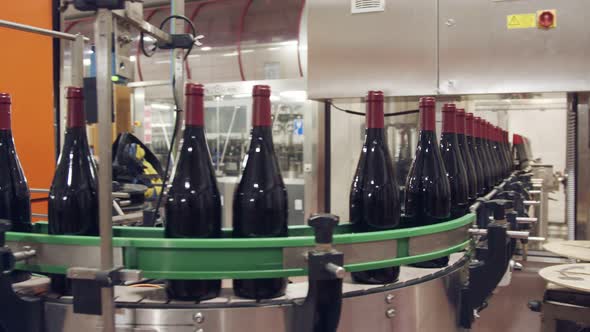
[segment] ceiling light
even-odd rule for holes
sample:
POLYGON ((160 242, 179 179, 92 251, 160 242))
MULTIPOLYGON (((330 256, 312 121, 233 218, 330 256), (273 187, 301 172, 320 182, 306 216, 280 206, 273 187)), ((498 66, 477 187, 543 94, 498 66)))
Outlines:
POLYGON ((153 63, 157 64, 169 64, 172 62, 169 60, 158 60, 153 63))
POLYGON ((247 93, 244 93, 240 94, 235 94, 232 96, 234 99, 247 98, 251 97, 251 94, 247 93))
POLYGON ((133 55, 129 57, 129 59, 131 62, 135 62, 136 60, 136 56, 133 56, 133 55))
POLYGON ((200 50, 203 51, 208 51, 212 50, 212 47, 208 46, 203 46, 205 47, 201 47, 200 50))
POLYGON ((270 47, 266 49, 269 51, 275 51, 280 50, 280 47, 270 47))
POLYGON ((152 109, 163 110, 170 110, 173 108, 170 105, 157 103, 152 103, 150 105, 152 109))
POLYGON ((90 66, 91 64, 91 59, 83 59, 83 65, 86 66, 90 66))

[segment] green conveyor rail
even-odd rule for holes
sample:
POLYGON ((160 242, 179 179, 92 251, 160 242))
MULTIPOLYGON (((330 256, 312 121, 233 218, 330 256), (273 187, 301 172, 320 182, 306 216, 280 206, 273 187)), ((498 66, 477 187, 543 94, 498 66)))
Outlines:
MULTIPOLYGON (((313 229, 307 226, 291 226, 289 230, 289 237, 281 238, 231 238, 231 230, 224 229, 224 237, 219 239, 166 239, 162 228, 132 227, 113 227, 113 245, 115 250, 121 252, 124 268, 143 270, 143 277, 169 279, 221 279, 282 277, 306 275, 304 257, 293 257, 298 249, 303 250, 314 246, 313 229), (289 265, 286 261, 295 259, 301 259, 301 264, 295 267, 289 265)), ((475 220, 475 214, 468 214, 460 218, 433 225, 363 233, 353 233, 349 224, 342 224, 337 227, 334 237, 334 243, 337 249, 346 247, 353 252, 358 249, 371 252, 371 244, 382 243, 391 246, 391 256, 373 260, 364 260, 347 263, 345 254, 345 269, 351 272, 416 263, 442 257, 466 249, 471 243, 467 229, 475 220), (410 241, 437 242, 443 245, 427 252, 412 252, 410 241)), ((85 247, 98 255, 100 238, 89 236, 47 235, 47 223, 35 223, 33 233, 23 233, 11 232, 6 233, 7 245, 18 248, 22 244, 30 245, 38 251, 44 251, 46 256, 55 251, 74 252, 79 247, 85 247)), ((19 262, 16 268, 39 273, 65 273, 70 266, 66 255, 59 256, 65 256, 59 264, 52 260, 49 265, 40 258, 33 258, 26 262, 19 262)))

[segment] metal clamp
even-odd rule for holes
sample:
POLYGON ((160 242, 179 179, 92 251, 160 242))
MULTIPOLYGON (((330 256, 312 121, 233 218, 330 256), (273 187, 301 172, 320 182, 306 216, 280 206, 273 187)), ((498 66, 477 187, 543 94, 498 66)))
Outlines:
POLYGON ((101 288, 112 288, 115 284, 119 284, 128 281, 134 282, 142 280, 142 272, 138 270, 127 270, 120 267, 105 271, 90 268, 75 267, 67 269, 67 277, 72 279, 73 309, 75 313, 83 314, 98 315, 102 315, 102 309, 101 288))
MULTIPOLYGON (((10 221, 6 220, 0 220, 0 309, 0 324, 6 331, 39 332, 43 330, 43 303, 40 297, 22 298, 15 293, 12 286, 12 281, 8 273, 4 273, 12 270, 14 264, 17 260, 11 250, 3 247, 5 243, 5 234, 11 227, 10 221)), ((25 259, 36 253, 32 250, 17 253, 20 260, 25 259)))
POLYGON ((332 244, 333 231, 339 222, 338 216, 327 214, 316 214, 309 219, 309 225, 314 228, 316 241, 316 248, 308 253, 309 285, 307 297, 303 303, 295 307, 294 331, 303 332, 333 332, 337 330, 340 318, 342 302, 342 281, 346 272, 343 267, 344 259, 343 254, 333 249, 332 244))

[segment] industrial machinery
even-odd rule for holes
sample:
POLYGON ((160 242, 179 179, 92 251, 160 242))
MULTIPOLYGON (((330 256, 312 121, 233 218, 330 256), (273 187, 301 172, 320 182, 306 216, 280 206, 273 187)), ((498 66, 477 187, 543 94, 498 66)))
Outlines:
MULTIPOLYGON (((45 223, 36 223, 32 233, 10 232, 6 222, 0 224, 0 331, 77 331, 101 329, 105 331, 294 331, 457 331, 471 328, 475 318, 485 309, 494 289, 511 269, 511 259, 518 248, 530 241, 543 239, 529 236, 529 228, 538 220, 527 215, 528 207, 541 205, 532 193, 536 188, 529 168, 515 172, 471 207, 471 212, 461 218, 434 225, 369 233, 355 233, 335 215, 321 214, 307 218, 309 226, 291 226, 288 238, 237 239, 165 239, 160 228, 112 227, 112 192, 100 191, 100 237, 48 236, 45 223), (219 298, 201 303, 170 301, 157 283, 146 279, 220 279, 290 277, 292 281, 284 298, 255 302, 234 297, 226 289, 219 298), (402 265, 401 280, 395 284, 370 286, 353 284, 346 273, 402 265), (46 293, 48 280, 40 275, 13 285, 10 271, 65 274, 73 281, 73 296, 46 293), (416 269, 405 265, 451 255, 450 266, 439 269, 416 269)), ((372 87, 383 88, 388 96, 412 96, 424 94, 454 95, 459 94, 589 90, 574 61, 552 83, 543 80, 545 73, 532 69, 533 75, 515 75, 511 84, 495 84, 501 80, 497 77, 467 75, 450 52, 452 42, 474 43, 463 35, 470 29, 458 29, 472 11, 488 13, 481 3, 462 11, 455 9, 466 6, 466 1, 450 1, 439 7, 437 1, 415 3, 388 1, 386 14, 377 20, 333 10, 334 1, 315 0, 309 3, 309 96, 322 102, 340 97, 357 98, 372 87), (368 61, 357 67, 345 62, 340 50, 350 46, 351 35, 361 44, 353 55, 368 59, 375 55, 374 39, 360 37, 355 28, 394 23, 379 49, 390 50, 393 54, 382 53, 379 61, 368 61), (416 23, 421 25, 410 39, 405 32, 416 23), (399 54, 400 50, 413 50, 416 54, 399 54), (420 65, 410 66, 400 58, 420 65), (523 84, 533 82, 540 84, 532 87, 523 84), (402 46, 397 48, 387 47, 388 43, 402 46), (487 81, 473 81, 482 77, 488 77, 487 81), (351 69, 344 76, 342 68, 351 69), (402 15, 393 19, 386 15, 402 15)), ((120 1, 117 8, 99 7, 95 20, 95 48, 97 63, 97 86, 100 170, 100 188, 109 188, 112 182, 110 149, 112 82, 108 70, 113 62, 113 27, 122 22, 150 35, 162 44, 172 43, 173 37, 144 21, 140 2, 120 1)), ((222 147, 219 131, 216 140, 219 170, 231 176, 240 148, 240 139, 226 139, 222 147)), ((307 171, 300 154, 299 143, 287 140, 279 149, 286 151, 281 162, 296 175, 307 171)), ((81 68, 83 37, 2 22, 0 25, 76 41, 73 68, 81 68)), ((532 9, 515 2, 494 1, 496 20, 500 16, 504 30, 507 16, 532 9)), ((171 58, 176 92, 183 86, 182 50, 175 49, 171 58)), ((274 120, 288 125, 297 112, 279 112, 274 120)), ((401 141, 410 145, 412 126, 399 127, 401 141)), ((503 60, 479 46, 477 57, 499 61, 503 60)), ((581 1, 572 1, 564 10, 569 13, 585 8, 581 1)), ((552 63, 552 59, 542 58, 526 66, 536 69, 552 63)), ((330 103, 325 102, 328 134, 323 142, 329 150, 330 103)), ((397 163, 402 164, 412 153, 400 145, 397 163)), ((73 84, 82 86, 82 71, 74 70, 73 84)), ((324 193, 331 193, 329 170, 324 176, 324 193)), ((489 70, 471 62, 469 72, 489 70)), ((577 96, 571 93, 571 105, 578 105, 577 96)), ((321 164, 330 167, 328 152, 321 164)), ((125 65, 125 55, 115 54, 125 65)), ((552 33, 550 24, 541 33, 552 33)), ((570 47, 583 47, 580 42, 570 47)), ((118 2, 94 1, 103 4, 118 2)))

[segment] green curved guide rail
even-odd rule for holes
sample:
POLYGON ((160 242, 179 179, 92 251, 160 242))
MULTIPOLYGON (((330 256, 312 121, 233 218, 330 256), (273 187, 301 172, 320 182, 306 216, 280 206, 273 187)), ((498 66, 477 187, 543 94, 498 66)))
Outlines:
MULTIPOLYGON (((306 226, 295 226, 289 228, 289 237, 248 239, 230 238, 231 230, 224 230, 224 239, 165 239, 162 228, 113 227, 113 240, 115 264, 130 269, 140 269, 146 278, 176 279, 222 279, 302 276, 307 274, 305 254, 314 247, 313 229, 306 226)), ((475 220, 475 214, 468 214, 463 217, 436 225, 366 233, 352 233, 349 223, 337 227, 334 238, 335 248, 344 253, 346 270, 352 272, 415 263, 442 257, 469 247, 470 237, 468 230, 475 220)), ((17 264, 17 269, 43 273, 65 273, 69 267, 99 268, 99 237, 47 235, 47 223, 36 223, 34 233, 7 232, 6 237, 7 245, 14 250, 21 250, 26 245, 37 251, 37 256, 17 264)))

